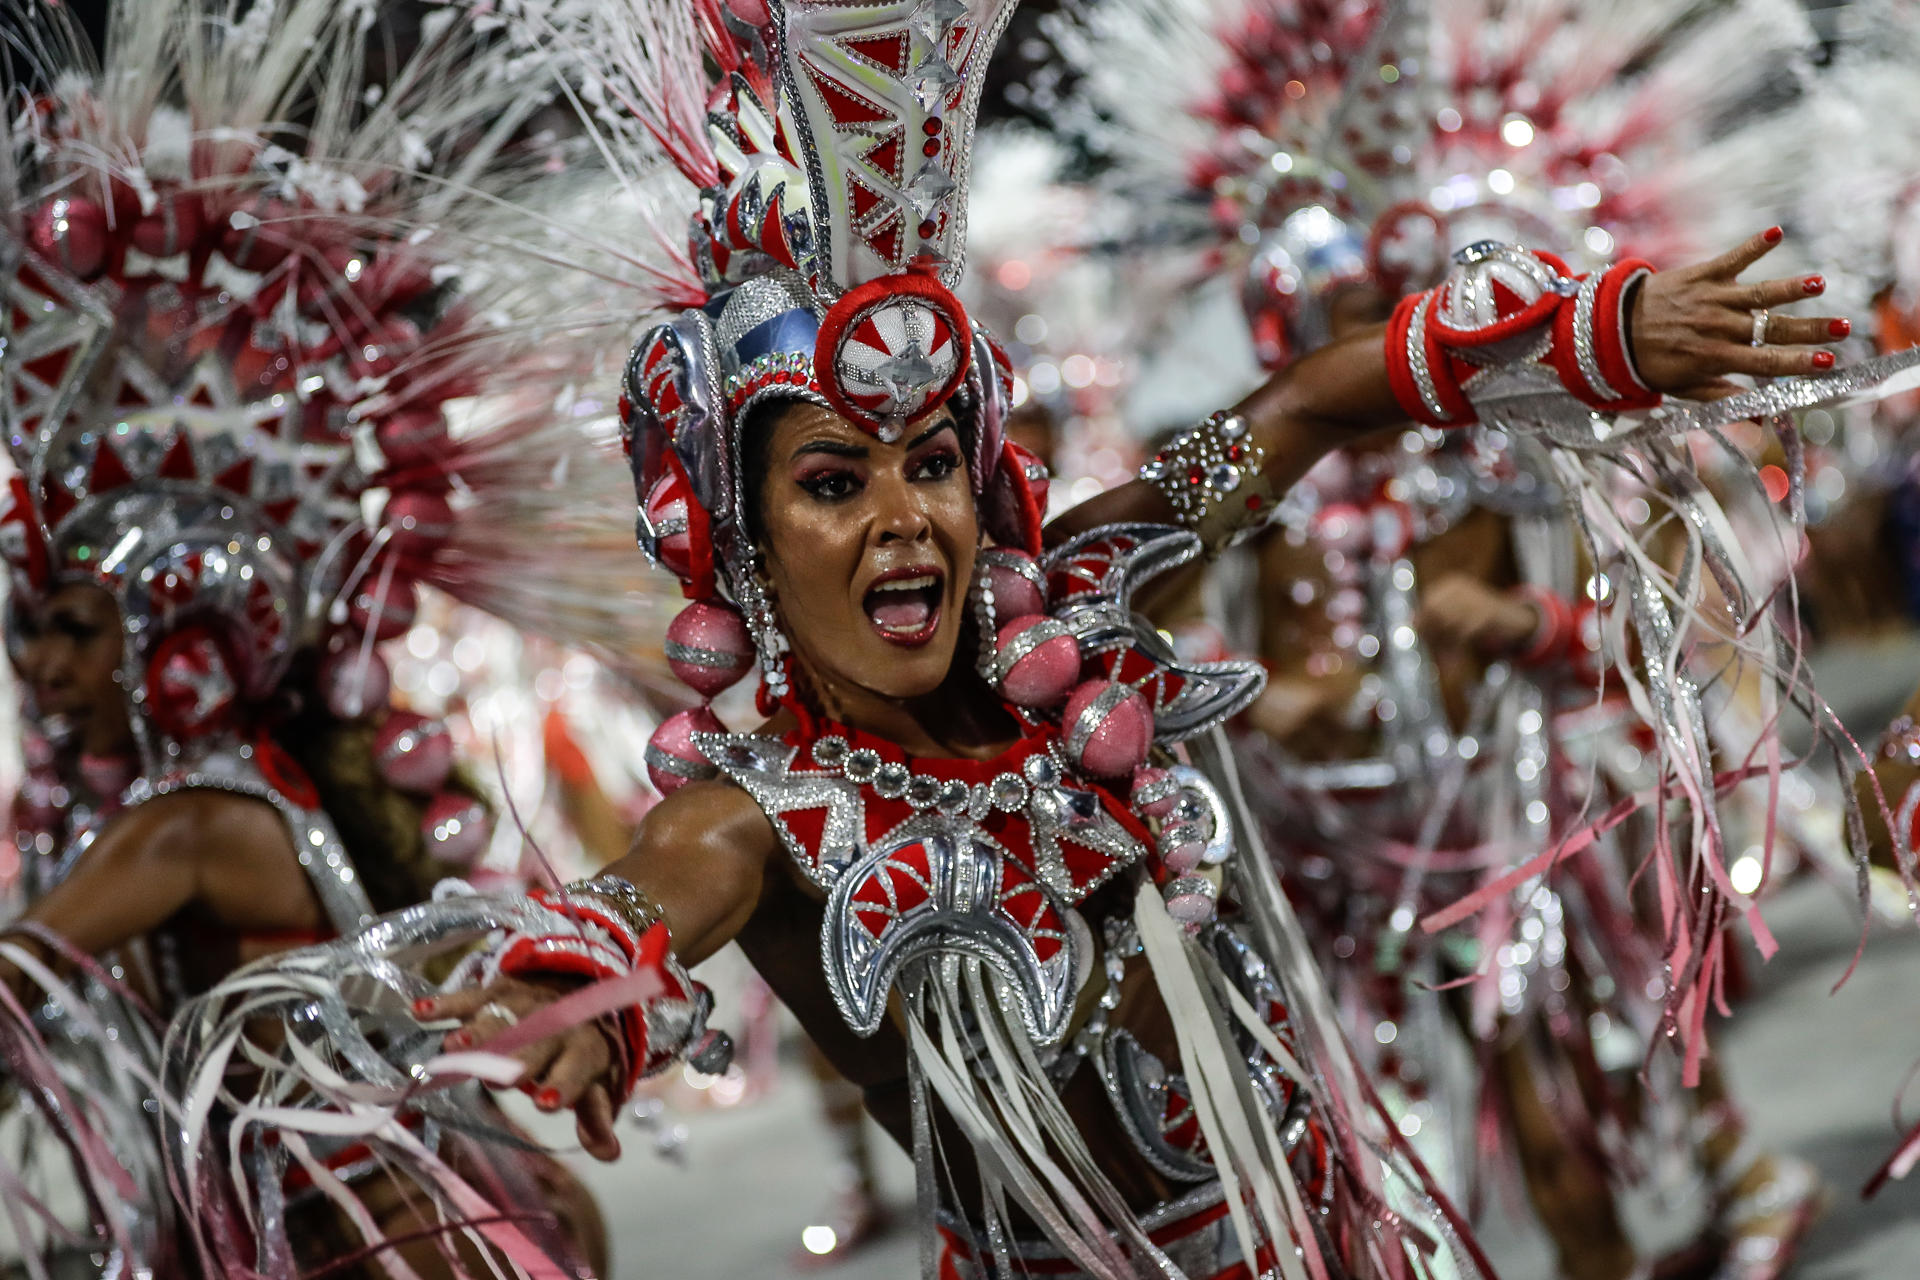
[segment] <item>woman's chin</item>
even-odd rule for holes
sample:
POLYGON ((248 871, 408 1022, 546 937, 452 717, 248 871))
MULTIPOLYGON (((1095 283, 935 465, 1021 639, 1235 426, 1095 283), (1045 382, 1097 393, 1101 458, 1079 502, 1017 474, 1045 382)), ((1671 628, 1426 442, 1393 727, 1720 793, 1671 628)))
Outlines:
POLYGON ((945 684, 954 659, 957 636, 944 626, 924 638, 916 636, 910 644, 876 634, 870 640, 864 639, 857 647, 858 652, 845 655, 849 660, 842 678, 876 695, 894 701, 904 701, 932 694, 945 684))

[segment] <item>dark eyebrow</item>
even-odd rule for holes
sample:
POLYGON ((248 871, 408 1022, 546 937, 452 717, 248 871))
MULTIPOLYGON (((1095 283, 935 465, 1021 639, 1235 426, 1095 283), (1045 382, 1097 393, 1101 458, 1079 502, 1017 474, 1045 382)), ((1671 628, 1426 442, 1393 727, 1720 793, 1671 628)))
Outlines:
POLYGON ((943 431, 955 429, 955 425, 950 419, 943 419, 933 425, 909 442, 906 447, 909 452, 930 441, 943 431))
POLYGON ((865 446, 824 439, 808 441, 794 450, 792 457, 798 457, 810 453, 821 453, 848 458, 863 459, 869 456, 868 450, 865 446))

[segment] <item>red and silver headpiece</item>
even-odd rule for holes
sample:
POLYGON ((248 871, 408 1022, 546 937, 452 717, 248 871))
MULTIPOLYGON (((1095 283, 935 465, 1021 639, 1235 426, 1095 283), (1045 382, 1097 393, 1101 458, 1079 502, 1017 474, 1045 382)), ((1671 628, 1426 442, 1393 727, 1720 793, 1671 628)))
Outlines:
MULTIPOLYGON (((762 14, 700 0, 695 7, 706 52, 725 73, 709 102, 698 148, 683 126, 670 149, 683 172, 703 187, 691 245, 706 301, 642 337, 629 362, 625 385, 644 548, 679 576, 696 599, 739 587, 747 549, 742 545, 737 428, 755 404, 772 397, 813 400, 884 440, 950 406, 969 441, 974 481, 995 536, 1023 545, 1038 536, 1023 460, 1008 453, 999 430, 1011 384, 1004 359, 951 292, 962 271, 968 162, 984 67, 1015 0, 773 1, 762 14)), ((662 140, 676 134, 664 111, 652 124, 662 140)), ((658 94, 636 85, 631 101, 658 101, 658 94)))
MULTIPOLYGON (((424 39, 380 94, 357 81, 364 32, 352 11, 325 0, 264 0, 238 24, 206 0, 150 0, 116 19, 105 73, 46 67, 47 95, 14 104, 0 269, 0 405, 16 473, 0 528, 15 608, 68 583, 95 583, 115 597, 125 631, 122 674, 148 767, 177 764, 214 740, 256 731, 302 656, 320 663, 319 690, 346 716, 379 712, 387 683, 373 646, 412 625, 416 583, 433 582, 469 599, 482 595, 463 512, 505 526, 537 496, 497 491, 551 465, 570 445, 525 420, 449 434, 447 406, 503 379, 494 326, 449 279, 460 269, 447 236, 422 231, 500 204, 487 194, 524 160, 501 142, 539 103, 469 28, 455 23, 424 39), (435 174, 439 157, 460 164, 458 188, 435 174), (297 107, 308 113, 299 132, 281 123, 297 107), (540 452, 516 472, 502 460, 540 452)), ((542 418, 551 418, 559 375, 542 384, 542 418)), ((47 49, 61 48, 60 13, 49 9, 47 49)))
MULTIPOLYGON (((691 18, 637 4, 606 20, 641 32, 602 29, 592 44, 612 44, 624 69, 617 83, 592 82, 595 94, 628 106, 701 196, 692 224, 693 305, 639 339, 627 364, 622 405, 640 509, 639 540, 650 558, 672 571, 695 602, 669 630, 667 656, 688 684, 709 698, 752 670, 756 647, 770 692, 786 689, 777 627, 753 580, 741 476, 741 432, 755 406, 772 398, 819 403, 885 442, 946 409, 960 425, 984 528, 1001 544, 1038 550, 1043 474, 1001 431, 1013 384, 1005 356, 954 296, 963 266, 969 158, 984 68, 1017 0, 728 0, 694 0, 691 18), (723 73, 701 114, 688 108, 704 58, 723 73)), ((690 734, 719 726, 704 705, 669 720, 648 751, 656 784, 667 790, 707 765, 690 746, 690 734)))

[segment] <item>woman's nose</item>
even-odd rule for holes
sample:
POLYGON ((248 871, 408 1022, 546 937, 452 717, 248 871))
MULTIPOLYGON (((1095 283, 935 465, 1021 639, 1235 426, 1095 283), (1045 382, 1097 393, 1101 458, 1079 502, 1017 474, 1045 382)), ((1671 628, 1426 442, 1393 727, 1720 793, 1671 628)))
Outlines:
POLYGON ((910 485, 902 483, 883 487, 879 495, 882 504, 877 521, 880 541, 915 541, 925 538, 930 533, 931 524, 924 506, 910 485))

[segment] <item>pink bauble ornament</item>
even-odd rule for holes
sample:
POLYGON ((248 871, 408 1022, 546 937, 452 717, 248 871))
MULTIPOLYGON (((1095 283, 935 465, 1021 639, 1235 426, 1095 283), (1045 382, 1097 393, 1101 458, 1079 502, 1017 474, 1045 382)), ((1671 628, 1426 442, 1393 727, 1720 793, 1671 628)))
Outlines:
POLYGON ((662 723, 647 745, 644 756, 651 782, 662 795, 670 794, 687 783, 711 778, 718 772, 694 743, 696 733, 725 733, 725 726, 706 705, 679 712, 662 723))
POLYGON ((660 564, 684 581, 691 576, 692 553, 689 514, 689 496, 686 484, 677 473, 669 473, 661 478, 652 488, 644 505, 644 513, 656 536, 655 553, 660 564))
POLYGON ((708 699, 737 682, 754 667, 756 649, 741 614, 729 606, 712 602, 695 602, 676 616, 666 632, 666 660, 676 677, 708 699))
POLYGON ((1003 696, 1017 705, 1037 708, 1057 705, 1073 688, 1082 666, 1077 642, 1062 622, 1038 614, 1016 617, 1000 629, 996 638, 995 681, 1003 696))
POLYGON ((390 544, 398 555, 416 557, 429 554, 448 538, 453 528, 454 513, 446 497, 437 493, 410 490, 395 494, 388 501, 384 516, 385 525, 394 531, 390 544))
POLYGON ((1011 619, 1045 613, 1045 579, 1038 566, 1032 558, 1017 550, 1008 548, 992 548, 980 552, 987 585, 992 589, 997 617, 1011 619))
POLYGON ((361 631, 372 631, 378 641, 389 640, 402 634, 412 626, 417 612, 413 580, 402 573, 386 574, 377 566, 365 576, 349 601, 349 615, 354 626, 361 631))
POLYGON ((492 833, 492 816, 485 805, 472 797, 452 792, 440 792, 430 801, 422 818, 421 827, 429 855, 437 861, 463 867, 471 866, 485 851, 492 833))
POLYGON ((1370 541, 1371 533, 1366 512, 1356 505, 1348 503, 1328 503, 1311 518, 1311 535, 1313 540, 1324 548, 1352 555, 1366 548, 1370 541))
POLYGON ((1142 766, 1134 771, 1131 784, 1130 805, 1137 813, 1149 818, 1164 818, 1176 805, 1181 789, 1180 784, 1170 771, 1152 766, 1142 766))
POLYGON ((133 245, 141 252, 153 257, 169 257, 190 251, 205 232, 205 218, 199 197, 177 192, 157 198, 153 211, 137 218, 130 233, 133 245))
POLYGON ((1162 860, 1170 872, 1177 877, 1188 875, 1202 861, 1206 848, 1203 829, 1194 823, 1176 823, 1163 828, 1159 837, 1162 860))
POLYGON ((1199 876, 1182 876, 1170 882, 1163 891, 1167 911, 1174 919, 1190 929, 1195 929, 1207 923, 1215 916, 1217 889, 1210 880, 1199 876))
POLYGON ((109 243, 106 213, 97 203, 84 199, 58 198, 48 203, 35 212, 28 229, 28 240, 38 252, 82 280, 94 280, 107 266, 109 243))
POLYGON ((349 637, 346 644, 322 658, 318 674, 318 685, 327 708, 333 715, 346 720, 358 719, 386 705, 391 691, 391 676, 387 664, 377 651, 362 648, 357 637, 349 637))
POLYGON ((408 711, 395 711, 385 719, 375 737, 374 746, 376 764, 385 780, 399 789, 422 794, 433 792, 445 784, 453 765, 453 746, 450 734, 442 722, 408 711))
POLYGON ((1102 679, 1084 681, 1069 696, 1062 724, 1068 757, 1086 772, 1096 776, 1109 777, 1129 774, 1145 761, 1151 743, 1153 727, 1152 713, 1145 699, 1132 687, 1102 679))
POLYGON ((426 465, 443 455, 448 443, 448 429, 443 415, 431 409, 415 407, 402 409, 383 419, 375 428, 375 439, 388 464, 399 469, 426 465))

